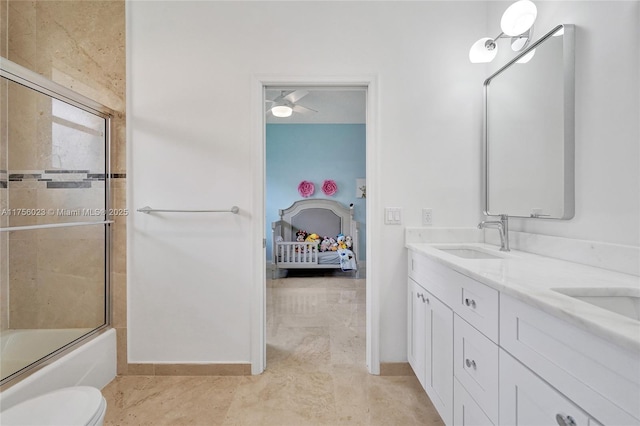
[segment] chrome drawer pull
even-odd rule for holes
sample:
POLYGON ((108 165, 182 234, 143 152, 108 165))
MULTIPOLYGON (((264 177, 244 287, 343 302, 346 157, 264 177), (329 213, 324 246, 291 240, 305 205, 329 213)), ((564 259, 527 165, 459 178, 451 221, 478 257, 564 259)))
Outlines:
POLYGON ((429 298, 425 298, 423 294, 422 297, 423 302, 426 302, 428 304, 430 303, 429 298))
POLYGON ((465 301, 465 305, 468 306, 472 306, 470 307, 474 308, 476 307, 476 303, 475 300, 466 298, 465 301))
POLYGON ((558 413, 557 415, 556 413, 556 422, 557 422, 559 426, 576 426, 577 424, 572 416, 563 414, 562 413, 558 413))
POLYGON ((474 360, 466 359, 465 362, 467 367, 469 368, 473 367, 473 369, 476 369, 476 364, 474 360))

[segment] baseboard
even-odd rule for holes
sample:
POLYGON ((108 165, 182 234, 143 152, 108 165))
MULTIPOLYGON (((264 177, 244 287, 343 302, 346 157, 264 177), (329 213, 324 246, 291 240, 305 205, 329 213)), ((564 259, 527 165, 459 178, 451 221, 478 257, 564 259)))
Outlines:
POLYGON ((129 363, 126 374, 127 375, 168 376, 242 376, 251 375, 251 364, 246 363, 230 364, 205 364, 187 363, 183 364, 145 363, 129 363))
POLYGON ((410 376, 415 375, 409 363, 407 362, 397 362, 395 363, 380 363, 380 376, 410 376))

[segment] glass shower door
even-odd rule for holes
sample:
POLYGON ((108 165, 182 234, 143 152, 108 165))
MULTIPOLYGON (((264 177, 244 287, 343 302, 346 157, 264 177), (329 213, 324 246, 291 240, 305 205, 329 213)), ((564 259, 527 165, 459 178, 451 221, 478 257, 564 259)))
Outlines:
POLYGON ((42 81, 34 84, 5 73, 0 78, 0 336, 1 343, 0 372, 3 382, 90 333, 108 324, 109 240, 109 180, 108 165, 109 115, 84 105, 68 93, 59 96, 52 82, 50 91, 42 81))

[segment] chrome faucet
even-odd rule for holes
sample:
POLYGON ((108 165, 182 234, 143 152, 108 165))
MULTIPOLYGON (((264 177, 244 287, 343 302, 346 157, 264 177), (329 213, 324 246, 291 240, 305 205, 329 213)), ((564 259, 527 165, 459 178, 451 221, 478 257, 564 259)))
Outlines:
POLYGON ((483 221, 478 224, 478 228, 481 229, 488 227, 494 227, 498 229, 500 234, 501 244, 500 251, 510 251, 509 245, 508 226, 508 215, 504 214, 500 214, 500 221, 483 221))

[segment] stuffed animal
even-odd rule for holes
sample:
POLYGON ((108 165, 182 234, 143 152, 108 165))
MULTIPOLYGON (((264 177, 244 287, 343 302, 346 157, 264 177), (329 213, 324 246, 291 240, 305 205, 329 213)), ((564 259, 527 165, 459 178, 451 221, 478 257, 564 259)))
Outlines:
POLYGON ((320 244, 320 238, 317 234, 313 233, 311 234, 310 234, 306 237, 305 242, 310 244, 306 247, 313 252, 314 251, 318 249, 320 244))
POLYGON ((306 237, 305 242, 311 242, 320 241, 320 237, 317 234, 313 233, 311 234, 310 234, 306 237))
POLYGON ((338 244, 334 238, 329 238, 330 246, 329 250, 332 251, 337 251, 338 249, 338 244))
POLYGON ((325 252, 330 250, 331 243, 329 238, 328 236, 324 236, 321 242, 320 246, 320 250, 321 252, 325 252))
POLYGON ((336 239, 338 246, 339 249, 346 249, 347 247, 345 241, 345 237, 343 234, 339 234, 336 239))
POLYGON ((298 230, 296 233, 296 241, 299 242, 304 242, 307 236, 307 232, 303 230, 298 230))
POLYGON ((347 249, 351 249, 353 245, 352 237, 350 236, 346 236, 345 239, 345 244, 347 249))

